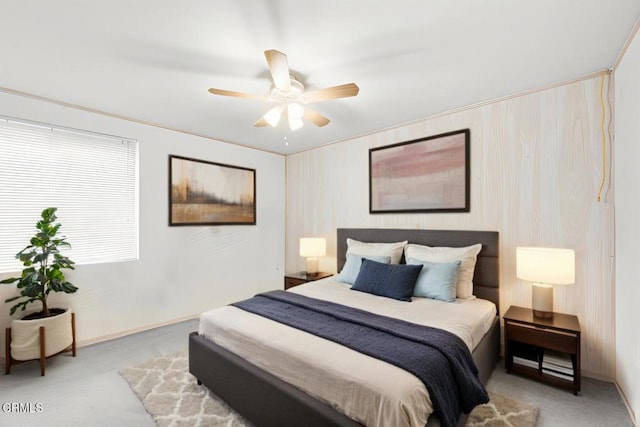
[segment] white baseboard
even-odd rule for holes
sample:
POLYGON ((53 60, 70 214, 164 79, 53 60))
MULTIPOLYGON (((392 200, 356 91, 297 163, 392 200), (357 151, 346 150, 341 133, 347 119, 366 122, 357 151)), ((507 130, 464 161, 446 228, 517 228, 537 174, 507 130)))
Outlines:
POLYGON ((140 327, 127 330, 99 337, 78 341, 77 346, 82 347, 123 337, 148 330, 170 325, 198 318, 200 313, 159 323, 147 325, 140 327))
MULTIPOLYGON (((614 382, 614 383, 627 409, 634 426, 638 426, 640 425, 640 421, 636 416, 634 413, 632 406, 630 405, 628 400, 624 392, 620 386, 619 385, 617 381, 614 382)), ((640 417, 640 414, 637 415, 640 417)))
MULTIPOLYGON (((107 335, 84 340, 79 340, 76 344, 78 349, 79 348, 119 338, 148 330, 154 329, 159 327, 166 326, 189 320, 197 319, 200 315, 200 313, 180 318, 174 319, 159 323, 147 325, 107 335)), ((5 363, 5 357, 0 357, 0 362, 4 367, 5 363)))

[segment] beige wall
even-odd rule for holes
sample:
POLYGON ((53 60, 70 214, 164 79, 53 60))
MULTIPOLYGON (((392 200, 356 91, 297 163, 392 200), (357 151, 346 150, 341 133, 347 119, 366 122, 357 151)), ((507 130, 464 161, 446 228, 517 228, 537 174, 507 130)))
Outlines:
POLYGON ((640 239, 639 215, 640 211, 640 170, 639 166, 640 150, 640 35, 636 34, 615 73, 616 92, 615 101, 615 119, 616 141, 615 145, 616 241, 616 379, 630 407, 635 414, 636 425, 640 425, 640 346, 640 313, 638 305, 640 301, 640 278, 638 267, 638 243, 640 239))
POLYGON ((555 311, 578 314, 583 331, 582 358, 584 371, 590 375, 610 379, 614 378, 614 309, 612 275, 613 263, 613 192, 601 202, 596 201, 602 170, 600 127, 600 78, 595 78, 454 113, 293 155, 287 156, 286 227, 286 271, 304 270, 304 260, 298 256, 298 238, 302 236, 325 236, 328 240, 328 256, 321 259, 321 270, 335 271, 336 227, 377 227, 496 230, 500 232, 501 309, 503 313, 510 305, 530 306, 531 286, 515 278, 515 248, 524 244, 575 248, 576 252, 576 285, 555 289, 555 311), (471 128, 471 213, 433 214, 368 214, 368 149, 454 130, 471 128))

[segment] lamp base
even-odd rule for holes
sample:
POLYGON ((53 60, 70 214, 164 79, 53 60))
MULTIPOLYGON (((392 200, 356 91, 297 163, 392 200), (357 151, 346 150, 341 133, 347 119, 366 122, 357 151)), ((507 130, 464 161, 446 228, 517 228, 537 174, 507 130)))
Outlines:
POLYGON ((318 266, 319 262, 317 257, 308 257, 306 261, 306 268, 307 266, 306 274, 310 276, 313 276, 318 275, 318 266))
POLYGON ((553 286, 539 283, 534 283, 532 287, 532 308, 535 317, 548 319, 553 317, 553 286))
POLYGON ((552 319, 553 317, 553 312, 543 311, 537 310, 533 310, 534 317, 538 318, 547 319, 552 319))

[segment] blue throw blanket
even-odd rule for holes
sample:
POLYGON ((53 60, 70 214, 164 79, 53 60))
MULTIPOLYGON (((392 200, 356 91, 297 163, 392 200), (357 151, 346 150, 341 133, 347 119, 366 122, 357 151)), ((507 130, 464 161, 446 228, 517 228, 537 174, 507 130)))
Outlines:
POLYGON ((476 405, 488 402, 488 395, 478 378, 478 372, 468 348, 460 338, 444 330, 415 324, 353 308, 284 291, 272 291, 257 295, 253 298, 232 304, 239 308, 335 342, 404 369, 419 378, 426 386, 437 414, 443 427, 455 427, 462 412, 469 413, 476 405))

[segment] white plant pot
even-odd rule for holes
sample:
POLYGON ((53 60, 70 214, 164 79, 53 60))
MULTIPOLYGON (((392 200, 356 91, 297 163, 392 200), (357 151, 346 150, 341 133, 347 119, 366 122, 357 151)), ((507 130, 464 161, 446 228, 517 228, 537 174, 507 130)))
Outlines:
POLYGON ((22 361, 36 359, 40 359, 40 341, 39 328, 44 325, 45 331, 45 356, 48 357, 58 353, 70 346, 73 342, 71 310, 66 309, 64 313, 50 317, 40 319, 26 320, 17 319, 12 321, 11 326, 11 357, 16 360, 22 361))

